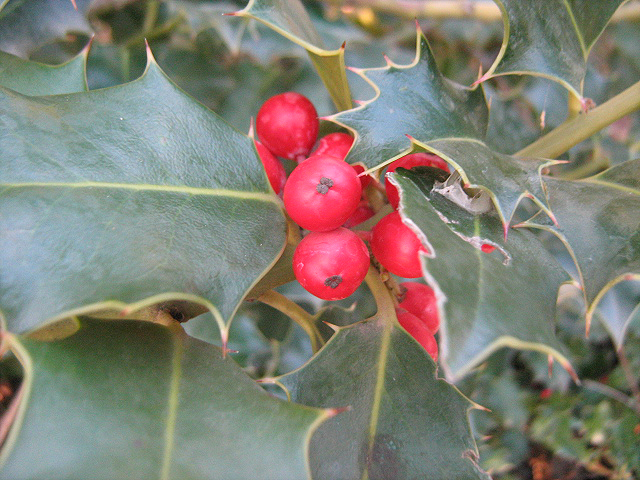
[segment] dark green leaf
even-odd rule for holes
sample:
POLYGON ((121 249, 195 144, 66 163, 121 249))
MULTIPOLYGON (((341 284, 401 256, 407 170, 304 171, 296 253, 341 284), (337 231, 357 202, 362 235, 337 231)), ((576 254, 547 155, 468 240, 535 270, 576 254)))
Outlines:
POLYGON ((82 13, 88 6, 91 0, 76 0, 79 11, 74 10, 71 0, 8 0, 0 1, 0 50, 25 58, 38 48, 51 41, 63 37, 68 33, 80 32, 86 34, 91 32, 90 26, 82 13))
POLYGON ((278 400, 267 394, 244 374, 232 359, 222 357, 220 349, 187 336, 179 326, 168 328, 146 322, 124 321, 103 321, 85 319, 76 322, 77 332, 53 343, 21 338, 15 340, 14 350, 25 368, 24 393, 20 413, 2 453, 5 463, 1 472, 3 478, 43 478, 93 479, 140 478, 184 479, 227 478, 308 479, 306 451, 311 433, 328 413, 278 400))
POLYGON ((435 364, 422 348, 402 329, 391 324, 389 318, 374 317, 349 327, 341 328, 320 352, 303 368, 281 378, 295 402, 313 406, 350 407, 346 411, 324 423, 312 437, 310 455, 314 478, 323 479, 368 478, 373 480, 423 478, 436 479, 489 479, 476 465, 477 451, 470 432, 466 411, 473 405, 448 383, 435 377, 435 364))
POLYGON ((526 197, 531 199, 543 210, 550 215, 541 181, 540 173, 543 168, 555 162, 546 160, 511 156, 493 151, 482 142, 466 139, 443 139, 426 143, 416 142, 420 146, 438 155, 454 166, 461 176, 466 188, 479 188, 488 192, 495 206, 502 223, 506 229, 522 199, 526 197))
POLYGON ((534 219, 524 225, 551 231, 563 242, 573 257, 579 272, 580 280, 588 307, 587 314, 588 323, 601 297, 615 284, 623 280, 640 279, 640 159, 626 162, 590 178, 578 181, 570 181, 551 178, 545 178, 550 205, 559 224, 555 227, 545 220, 534 219))
POLYGON ((360 162, 370 168, 377 168, 390 159, 408 153, 411 148, 431 151, 441 156, 458 171, 466 185, 486 189, 490 194, 506 227, 521 199, 526 196, 532 198, 543 210, 548 211, 538 172, 551 161, 518 158, 494 152, 483 142, 488 122, 487 106, 481 89, 470 90, 443 77, 438 70, 426 39, 418 29, 416 58, 412 64, 401 66, 389 62, 387 67, 362 70, 358 72, 376 89, 376 96, 362 106, 330 117, 333 121, 354 131, 356 135, 354 146, 347 158, 349 162, 360 162))
MULTIPOLYGON (((462 238, 445 223, 429 198, 439 194, 420 188, 420 183, 411 180, 416 174, 406 170, 396 172, 394 178, 403 191, 401 212, 413 225, 416 230, 427 239, 432 256, 423 256, 423 270, 428 281, 437 292, 442 325, 440 341, 443 365, 448 378, 455 379, 461 377, 498 348, 506 346, 540 351, 555 356, 566 368, 570 368, 562 346, 557 340, 554 333, 555 306, 559 287, 570 278, 533 235, 517 230, 511 230, 503 248, 490 253, 482 252, 480 248, 485 238, 499 238, 502 230, 499 222, 495 222, 495 213, 486 215, 466 211, 459 206, 457 214, 448 216, 448 221, 455 225, 458 219, 472 216, 475 227, 475 235, 464 234, 462 238)), ((470 217, 462 226, 471 224, 470 217)))
POLYGON ((494 0, 500 7, 503 13, 504 29, 504 38, 502 47, 498 56, 485 76, 511 74, 529 74, 547 77, 559 82, 578 96, 582 96, 583 81, 586 73, 586 62, 591 48, 617 8, 622 4, 624 0, 549 0, 534 2, 522 2, 518 0, 494 0))
POLYGON ((7 90, 0 90, 0 197, 0 264, 0 305, 11 330, 20 332, 33 328, 48 318, 92 303, 91 311, 100 308, 123 309, 112 301, 152 303, 174 299, 199 303, 212 310, 219 323, 229 320, 241 299, 262 274, 277 260, 285 245, 285 222, 278 198, 271 191, 251 139, 231 127, 171 84, 153 61, 144 76, 135 82, 108 89, 54 97, 25 97, 7 90))
POLYGON ((57 66, 53 66, 27 61, 0 51, 0 85, 16 91, 24 95, 50 95, 80 92, 87 90, 85 77, 86 55, 86 50, 67 63, 57 66))
POLYGON ((640 282, 622 282, 613 286, 602 298, 595 313, 597 318, 601 321, 609 333, 617 348, 619 348, 623 345, 628 332, 635 325, 640 327, 640 282))
POLYGON ((370 168, 378 167, 385 161, 410 149, 409 135, 425 143, 435 139, 456 137, 480 140, 484 138, 488 116, 488 111, 481 89, 470 90, 443 77, 439 71, 426 39, 419 29, 417 37, 416 55, 413 63, 406 65, 396 65, 388 61, 387 67, 356 70, 375 90, 376 96, 358 108, 337 114, 329 119, 357 132, 356 141, 347 159, 351 163, 359 162, 370 168))

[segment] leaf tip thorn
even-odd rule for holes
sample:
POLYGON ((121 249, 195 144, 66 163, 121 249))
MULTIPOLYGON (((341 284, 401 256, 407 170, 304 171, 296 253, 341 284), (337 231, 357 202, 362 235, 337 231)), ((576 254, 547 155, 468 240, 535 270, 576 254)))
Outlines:
POLYGON ((338 326, 327 321, 323 321, 323 323, 333 330, 334 332, 338 332, 339 331, 341 327, 338 326))
POLYGON ((474 87, 482 83, 490 78, 490 75, 486 74, 484 74, 480 76, 479 77, 476 81, 473 82, 471 86, 474 87))
POLYGON ((350 406, 344 406, 346 407, 328 408, 327 407, 326 412, 329 418, 333 417, 347 411, 349 411, 353 408, 350 406))

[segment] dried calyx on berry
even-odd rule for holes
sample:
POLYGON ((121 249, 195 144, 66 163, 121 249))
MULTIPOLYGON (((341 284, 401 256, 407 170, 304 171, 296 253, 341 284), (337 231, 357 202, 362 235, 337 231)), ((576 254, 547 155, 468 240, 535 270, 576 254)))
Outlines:
POLYGON ((343 161, 327 156, 319 155, 310 158, 297 166, 290 175, 285 185, 283 198, 286 211, 297 224, 310 231, 328 231, 338 228, 350 217, 359 205, 362 190, 360 181, 352 167, 343 161))

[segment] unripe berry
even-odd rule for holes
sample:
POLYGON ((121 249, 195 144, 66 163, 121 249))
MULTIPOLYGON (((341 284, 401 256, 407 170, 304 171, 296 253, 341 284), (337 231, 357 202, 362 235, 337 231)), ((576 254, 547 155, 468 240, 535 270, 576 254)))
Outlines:
POLYGON ((434 361, 437 361, 438 355, 438 344, 433 334, 419 318, 403 309, 399 308, 395 311, 400 324, 427 352, 432 357, 434 361))
POLYGON ((283 198, 286 211, 297 224, 308 230, 321 232, 335 229, 343 224, 352 214, 359 204, 361 195, 361 183, 352 167, 343 161, 331 157, 315 156, 298 165, 291 173, 285 185, 283 198))
POLYGON ((428 251, 417 236, 408 226, 404 224, 398 212, 392 212, 381 219, 372 230, 371 246, 372 252, 378 261, 390 272, 401 277, 410 278, 422 277, 421 261, 419 255, 420 251, 424 252, 428 251))
POLYGON ((347 297, 355 291, 365 278, 369 267, 369 252, 363 241, 352 231, 342 227, 328 232, 312 232, 305 236, 295 249, 293 260, 293 270, 296 278, 307 291, 320 298, 327 300, 339 300, 347 297))
POLYGON ((318 134, 319 124, 317 113, 312 103, 304 96, 295 92, 287 92, 268 99, 259 110, 256 120, 256 131, 261 142, 275 155, 297 161, 306 157, 315 143, 318 134))
POLYGON ((256 147, 269 181, 276 194, 279 194, 282 190, 287 180, 286 173, 283 165, 266 147, 259 142, 255 140, 256 147))
MULTIPOLYGON (((448 172, 449 168, 448 164, 442 159, 436 155, 423 152, 418 152, 420 153, 409 154, 391 163, 387 169, 387 173, 393 172, 399 167, 408 169, 419 166, 430 166, 439 168, 448 172)), ((385 189, 389 203, 396 209, 397 209, 399 202, 399 194, 397 188, 388 181, 388 179, 385 179, 385 189)))
POLYGON ((404 288, 404 292, 401 296, 399 307, 414 315, 423 321, 433 335, 438 331, 440 323, 435 293, 431 287, 422 283, 414 282, 404 282, 399 285, 404 288))

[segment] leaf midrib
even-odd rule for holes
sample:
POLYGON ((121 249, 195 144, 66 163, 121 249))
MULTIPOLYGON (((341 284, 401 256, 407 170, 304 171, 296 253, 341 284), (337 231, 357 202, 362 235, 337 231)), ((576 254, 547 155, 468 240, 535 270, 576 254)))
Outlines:
POLYGON ((630 193, 640 197, 640 190, 625 186, 617 183, 598 180, 591 178, 583 180, 586 183, 590 183, 618 190, 622 192, 630 193))
MULTIPOLYGON (((384 327, 384 331, 381 339, 380 352, 377 363, 376 380, 372 405, 372 410, 369 425, 367 454, 370 454, 374 445, 380 411, 380 407, 384 390, 386 371, 386 367, 388 358, 392 327, 394 326, 385 321, 384 327)), ((368 480, 369 476, 368 468, 366 465, 363 471, 362 480, 368 480)))
POLYGON ((277 197, 271 194, 267 193, 222 189, 214 189, 199 187, 194 187, 170 185, 137 184, 105 182, 26 182, 22 183, 0 183, 0 187, 4 187, 4 189, 19 188, 31 188, 35 187, 46 188, 95 188, 128 190, 139 191, 158 191, 168 193, 181 193, 193 195, 214 196, 225 196, 229 197, 259 200, 275 203, 279 203, 277 197))
POLYGON ((588 57, 589 52, 584 40, 582 33, 580 30, 573 12, 573 10, 566 0, 564 0, 564 4, 571 21, 573 27, 577 38, 580 45, 584 60, 586 61, 588 57))
POLYGON ((182 371, 182 359, 184 346, 181 338, 177 334, 173 334, 173 350, 174 354, 171 362, 172 368, 171 381, 169 390, 167 420, 164 438, 165 443, 162 460, 162 466, 160 476, 160 480, 168 480, 170 477, 171 463, 173 458, 173 454, 175 442, 175 429, 177 421, 179 398, 179 390, 182 371))

